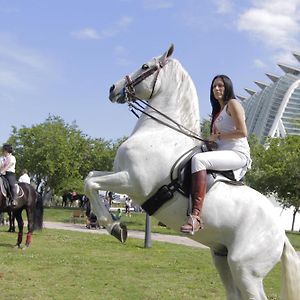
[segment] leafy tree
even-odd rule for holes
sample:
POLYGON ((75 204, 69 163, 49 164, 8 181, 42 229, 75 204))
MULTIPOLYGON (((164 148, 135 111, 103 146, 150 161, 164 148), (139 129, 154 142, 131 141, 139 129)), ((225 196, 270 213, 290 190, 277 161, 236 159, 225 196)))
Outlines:
POLYGON ((288 136, 285 138, 269 138, 264 149, 254 138, 250 139, 253 162, 253 166, 248 175, 247 176, 247 181, 255 188, 265 194, 273 194, 277 196, 279 202, 285 207, 293 206, 294 208, 292 227, 292 231, 294 228, 294 223, 296 214, 299 210, 300 204, 300 136, 288 136))
POLYGON ((55 192, 57 195, 70 190, 75 190, 79 192, 83 192, 83 180, 90 170, 111 170, 118 143, 108 142, 101 139, 92 139, 83 134, 74 123, 70 125, 65 123, 62 118, 55 116, 49 116, 46 121, 40 124, 32 126, 31 128, 23 127, 19 129, 13 127, 13 132, 8 142, 14 146, 17 163, 17 173, 24 168, 28 169, 38 187, 43 185, 45 190, 55 192))
POLYGON ((210 127, 211 121, 207 119, 203 119, 203 120, 200 125, 201 127, 201 135, 203 139, 208 139, 210 135, 210 127))

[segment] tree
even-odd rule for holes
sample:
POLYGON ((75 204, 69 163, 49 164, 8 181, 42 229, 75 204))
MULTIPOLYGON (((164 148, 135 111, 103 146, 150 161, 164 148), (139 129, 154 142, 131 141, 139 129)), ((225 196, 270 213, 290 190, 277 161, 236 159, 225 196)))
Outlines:
POLYGON ((296 214, 299 210, 300 206, 300 136, 288 136, 285 138, 270 138, 267 140, 265 148, 253 140, 250 139, 253 162, 253 166, 248 175, 247 176, 247 181, 255 188, 265 194, 275 194, 284 207, 294 207, 292 226, 292 231, 294 228, 294 223, 296 214))
POLYGON ((210 135, 210 131, 211 121, 207 119, 203 119, 203 120, 200 125, 201 127, 201 137, 204 139, 208 139, 210 135))
POLYGON ((73 189, 79 192, 83 192, 83 180, 90 170, 104 170, 111 171, 118 141, 115 143, 105 141, 101 139, 92 139, 88 137, 80 131, 75 123, 70 125, 65 123, 63 119, 57 116, 49 116, 44 123, 35 125, 30 128, 23 127, 19 129, 13 127, 13 132, 8 142, 14 146, 17 163, 17 173, 24 168, 28 169, 38 187, 43 185, 45 190, 55 192, 57 195, 73 189))

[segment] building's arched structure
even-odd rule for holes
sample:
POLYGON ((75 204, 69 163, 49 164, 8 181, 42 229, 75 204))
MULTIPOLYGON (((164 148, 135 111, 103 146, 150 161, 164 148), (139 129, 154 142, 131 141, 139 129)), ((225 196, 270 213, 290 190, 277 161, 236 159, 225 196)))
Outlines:
MULTIPOLYGON (((278 136, 285 137, 287 134, 292 135, 300 135, 300 69, 295 67, 290 66, 283 64, 277 64, 284 71, 284 75, 280 76, 268 73, 266 74, 271 81, 270 85, 264 82, 254 81, 255 83, 260 89, 258 92, 251 89, 244 89, 250 94, 249 98, 238 96, 242 101, 247 117, 246 121, 249 135, 255 134, 262 143, 267 136, 273 137, 278 136)), ((296 59, 300 62, 300 53, 293 53, 296 59)))
MULTIPOLYGON (((255 134, 261 143, 265 142, 266 137, 284 137, 287 135, 300 135, 300 68, 295 67, 284 64, 278 64, 284 73, 280 76, 269 73, 265 73, 272 83, 266 83, 258 81, 253 81, 259 88, 258 92, 252 89, 245 89, 250 96, 249 98, 238 96, 245 110, 248 135, 255 134)), ((274 205, 280 221, 286 230, 290 230, 291 228, 294 207, 287 208, 283 209, 273 196, 270 199, 274 205)), ((300 223, 300 213, 297 213, 295 224, 295 230, 299 231, 300 223)), ((294 57, 300 62, 300 53, 293 53, 294 57)))

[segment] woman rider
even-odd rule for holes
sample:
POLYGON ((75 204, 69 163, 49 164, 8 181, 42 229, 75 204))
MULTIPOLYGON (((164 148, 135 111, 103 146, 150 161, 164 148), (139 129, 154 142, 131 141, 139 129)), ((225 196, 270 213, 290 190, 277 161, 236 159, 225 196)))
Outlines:
POLYGON ((14 207, 17 205, 17 200, 16 202, 17 196, 17 183, 15 174, 16 158, 12 155, 13 151, 12 146, 8 144, 4 144, 2 148, 3 156, 3 158, 0 165, 0 172, 8 181, 10 186, 11 196, 11 206, 14 207))
MULTIPOLYGON (((201 215, 204 199, 206 192, 207 170, 217 170, 222 171, 239 169, 251 166, 250 150, 247 138, 247 129, 245 121, 245 115, 243 107, 235 98, 232 82, 228 76, 224 75, 216 75, 212 81, 210 91, 210 100, 212 108, 211 135, 209 140, 217 143, 218 147, 216 151, 205 152, 196 154, 192 159, 192 185, 191 189, 192 207, 192 213, 189 217, 186 224, 181 227, 181 232, 191 234, 203 228, 203 224, 201 215)), ((235 180, 240 180, 245 174, 245 172, 238 178, 235 180)))

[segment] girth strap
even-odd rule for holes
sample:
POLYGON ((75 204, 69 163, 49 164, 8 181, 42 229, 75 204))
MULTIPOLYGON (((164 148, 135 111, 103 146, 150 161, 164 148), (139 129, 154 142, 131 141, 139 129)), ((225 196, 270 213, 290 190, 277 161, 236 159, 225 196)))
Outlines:
POLYGON ((144 202, 141 207, 151 216, 169 200, 173 197, 174 193, 174 192, 178 190, 179 186, 178 182, 175 180, 168 185, 165 185, 160 188, 155 194, 144 202))

